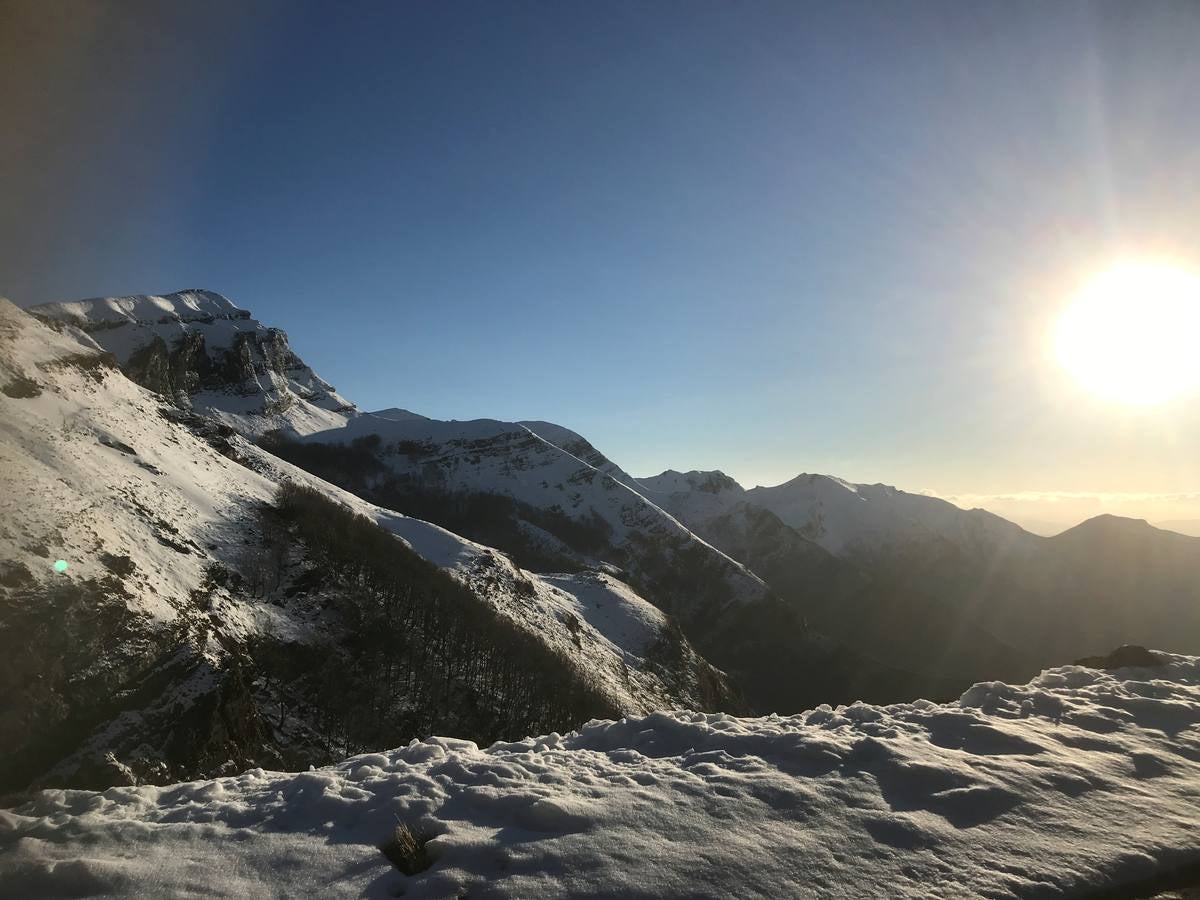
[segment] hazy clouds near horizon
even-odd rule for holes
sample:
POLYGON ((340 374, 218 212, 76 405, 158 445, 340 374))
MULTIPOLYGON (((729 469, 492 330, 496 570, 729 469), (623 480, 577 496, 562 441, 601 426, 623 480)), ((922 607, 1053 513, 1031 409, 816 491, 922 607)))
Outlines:
POLYGON ((1140 494, 1063 492, 1029 492, 997 495, 951 495, 944 498, 964 508, 983 508, 1009 519, 1038 534, 1053 535, 1094 516, 1108 514, 1146 520, 1157 527, 1193 536, 1200 536, 1200 493, 1160 494, 1140 494))

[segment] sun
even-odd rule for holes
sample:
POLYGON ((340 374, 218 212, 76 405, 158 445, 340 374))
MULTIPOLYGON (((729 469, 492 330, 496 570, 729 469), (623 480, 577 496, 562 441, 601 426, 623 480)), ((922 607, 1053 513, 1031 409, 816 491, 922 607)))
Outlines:
POLYGON ((1200 389, 1200 276, 1181 266, 1163 263, 1140 262, 1119 264, 1088 279, 1058 319, 1053 334, 1054 353, 1062 366, 1085 388, 1105 399, 1132 405, 1148 405, 1164 403, 1200 389))

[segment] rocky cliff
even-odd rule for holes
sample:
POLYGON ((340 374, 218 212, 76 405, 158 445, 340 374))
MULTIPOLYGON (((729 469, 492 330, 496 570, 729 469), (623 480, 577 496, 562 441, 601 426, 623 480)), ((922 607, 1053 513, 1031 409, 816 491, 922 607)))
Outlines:
POLYGON ((275 428, 301 434, 336 426, 358 413, 355 407, 304 363, 291 349, 286 331, 263 325, 223 296, 212 291, 190 290, 161 296, 145 295, 44 304, 30 309, 31 314, 50 322, 70 325, 89 335, 100 346, 112 353, 127 377, 182 406, 222 419, 243 433, 260 433, 275 428))

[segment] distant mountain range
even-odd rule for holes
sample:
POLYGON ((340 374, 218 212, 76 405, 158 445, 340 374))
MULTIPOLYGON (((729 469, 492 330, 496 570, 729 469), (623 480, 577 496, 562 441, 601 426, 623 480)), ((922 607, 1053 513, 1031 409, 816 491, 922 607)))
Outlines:
POLYGON ((1126 641, 1191 647, 1200 635, 1200 540, 1152 527, 1144 521, 1101 515, 1047 539, 983 510, 963 510, 943 500, 882 485, 858 485, 819 475, 802 475, 783 485, 746 491, 721 472, 667 473, 640 481, 651 499, 717 546, 729 551, 781 591, 801 592, 814 583, 825 586, 805 604, 815 625, 877 659, 942 675, 984 677, 985 671, 1020 671, 1045 659, 1081 656, 1081 647, 1126 641), (821 547, 832 559, 823 559, 800 541, 821 547))
MULTIPOLYGON (((87 584, 86 596, 59 598, 102 634, 93 657, 71 654, 50 674, 32 657, 8 664, 9 693, 25 698, 0 731, 11 742, 35 720, 46 725, 33 745, 17 747, 10 785, 57 773, 51 780, 153 779, 212 772, 213 759, 268 760, 300 745, 309 759, 334 758, 366 732, 333 715, 329 693, 304 672, 306 655, 317 645, 351 664, 370 633, 351 580, 369 578, 380 598, 393 595, 373 561, 304 528, 295 508, 280 504, 279 484, 295 484, 395 535, 399 554, 413 553, 554 656, 581 703, 621 713, 671 706, 791 712, 822 702, 952 697, 978 679, 1025 680, 1042 668, 1131 642, 1200 653, 1200 541, 1128 519, 1100 516, 1048 539, 997 516, 895 488, 805 474, 779 486, 745 489, 721 472, 675 472, 636 479, 582 436, 553 422, 433 419, 396 407, 365 414, 301 361, 286 336, 212 291, 176 294, 88 300, 0 311, 6 527, 0 533, 0 621, 36 631, 30 610, 37 593, 87 584), (166 724, 175 708, 195 709, 201 753, 180 751, 166 724), (55 558, 70 559, 69 580, 52 572, 55 558), (88 703, 96 692, 114 700, 100 708, 88 703)), ((512 728, 488 712, 491 680, 447 660, 442 712, 487 736, 512 728)), ((397 706, 370 727, 412 728, 416 710, 397 706)), ((397 677, 358 663, 361 691, 397 677)), ((419 576, 423 591, 442 592, 434 575, 419 576)))

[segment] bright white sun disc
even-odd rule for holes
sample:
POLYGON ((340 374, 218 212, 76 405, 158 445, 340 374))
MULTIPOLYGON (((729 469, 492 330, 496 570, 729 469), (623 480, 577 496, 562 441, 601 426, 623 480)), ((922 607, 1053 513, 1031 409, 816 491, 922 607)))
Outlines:
POLYGON ((1099 396, 1119 402, 1142 405, 1161 403, 1200 389, 1200 276, 1179 267, 1162 264, 1123 264, 1090 278, 1059 318, 1054 333, 1054 353, 1063 367, 1082 385, 1099 396))

